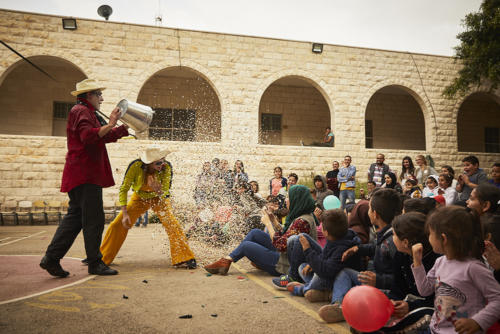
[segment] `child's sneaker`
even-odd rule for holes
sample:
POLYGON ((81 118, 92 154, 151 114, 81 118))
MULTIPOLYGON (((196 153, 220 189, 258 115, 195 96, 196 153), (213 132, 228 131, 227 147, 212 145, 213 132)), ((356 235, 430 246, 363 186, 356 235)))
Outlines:
POLYGON ((289 283, 293 281, 294 280, 290 278, 289 275, 282 275, 278 278, 273 278, 272 281, 273 285, 276 289, 283 290, 287 290, 287 286, 289 283))
POLYGON ((318 314, 325 322, 329 323, 333 323, 340 322, 345 320, 342 311, 341 305, 337 302, 336 303, 328 305, 322 306, 319 310, 318 314))
POLYGON ((307 291, 304 295, 306 299, 310 302, 320 302, 331 301, 332 295, 332 291, 330 290, 318 290, 312 289, 307 291))
POLYGON ((293 294, 291 295, 300 296, 304 296, 303 290, 304 288, 304 284, 297 282, 290 282, 287 286, 287 290, 293 294))

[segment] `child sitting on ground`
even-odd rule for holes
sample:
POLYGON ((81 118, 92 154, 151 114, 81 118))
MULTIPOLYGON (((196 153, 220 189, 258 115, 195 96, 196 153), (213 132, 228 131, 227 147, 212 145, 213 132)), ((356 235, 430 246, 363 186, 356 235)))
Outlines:
POLYGON ((364 271, 360 272, 347 268, 343 269, 337 276, 333 285, 333 289, 332 304, 321 308, 319 314, 322 318, 331 322, 338 322, 344 320, 341 307, 342 301, 346 293, 354 286, 363 284, 373 286, 380 289, 389 289, 392 285, 394 276, 392 263, 397 250, 393 241, 393 231, 391 223, 395 216, 401 212, 401 207, 399 194, 393 189, 385 189, 377 190, 372 196, 370 201, 368 214, 372 224, 376 227, 377 235, 376 244, 371 243, 354 246, 345 251, 342 257, 342 262, 346 261, 353 255, 368 256, 373 259, 374 266, 373 271, 364 271))
POLYGON ((418 187, 417 182, 416 180, 412 179, 407 179, 405 183, 405 188, 403 192, 403 195, 407 198, 420 198, 422 197, 422 193, 420 188, 418 187))
POLYGON ((323 229, 323 233, 327 239, 327 243, 323 249, 308 234, 301 234, 293 239, 288 245, 288 249, 287 253, 290 266, 290 276, 299 275, 306 283, 305 285, 297 282, 290 282, 286 288, 294 295, 301 296, 305 296, 309 301, 313 302, 328 296, 331 291, 331 287, 336 276, 343 268, 348 267, 356 270, 360 270, 361 260, 359 256, 354 256, 345 262, 341 262, 342 254, 349 248, 359 244, 360 240, 354 231, 348 229, 347 218, 344 212, 340 209, 323 211, 321 218, 323 229))
POLYGON ((446 206, 451 205, 456 201, 457 195, 456 189, 452 186, 453 180, 452 176, 449 174, 442 173, 439 177, 438 186, 439 184, 438 194, 443 196, 445 198, 446 206))
POLYGON ((487 181, 492 184, 498 188, 500 188, 500 163, 495 163, 492 167, 490 172, 491 178, 491 179, 487 181))
POLYGON ((429 233, 429 240, 434 252, 445 255, 437 259, 433 267, 427 273, 423 264, 423 244, 417 244, 412 246, 413 262, 413 274, 420 295, 427 296, 435 293, 434 305, 435 309, 430 325, 431 333, 468 333, 485 332, 498 320, 500 313, 500 286, 493 276, 492 272, 482 263, 482 256, 484 249, 484 245, 480 222, 476 213, 471 214, 463 207, 450 206, 436 210, 428 219, 426 227, 429 233))
POLYGON ((427 327, 434 310, 433 305, 434 295, 423 297, 419 295, 413 277, 411 266, 412 262, 412 246, 418 243, 423 244, 423 264, 426 271, 431 269, 439 255, 433 252, 425 231, 426 216, 418 212, 410 212, 399 216, 394 219, 392 223, 393 229, 393 241, 398 251, 395 256, 393 264, 394 270, 394 280, 388 296, 393 301, 394 307, 393 321, 391 321, 389 326, 381 329, 384 332, 393 332, 402 330, 405 334, 411 330, 421 330, 427 327))
POLYGON ((434 175, 430 175, 427 179, 426 182, 426 186, 423 190, 422 197, 433 197, 438 195, 438 185, 439 179, 438 181, 438 176, 434 175))

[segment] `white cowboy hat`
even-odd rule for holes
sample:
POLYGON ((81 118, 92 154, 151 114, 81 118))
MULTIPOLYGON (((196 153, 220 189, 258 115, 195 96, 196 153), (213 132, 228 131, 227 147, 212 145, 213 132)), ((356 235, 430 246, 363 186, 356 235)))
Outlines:
POLYGON ((143 163, 148 164, 152 163, 166 157, 167 155, 171 153, 172 152, 166 149, 161 149, 158 147, 148 147, 142 154, 140 159, 143 163))
POLYGON ((96 80, 92 79, 86 79, 76 84, 76 90, 71 92, 71 95, 76 96, 80 94, 92 91, 101 90, 101 91, 105 89, 105 87, 101 86, 96 80))

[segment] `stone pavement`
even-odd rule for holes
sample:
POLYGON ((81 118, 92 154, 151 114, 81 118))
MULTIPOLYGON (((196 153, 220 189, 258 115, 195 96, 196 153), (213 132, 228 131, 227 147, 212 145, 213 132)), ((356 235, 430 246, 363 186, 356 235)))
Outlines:
MULTIPOLYGON (((321 303, 312 304, 299 297, 292 297, 289 293, 276 290, 271 286, 271 277, 251 267, 248 261, 241 261, 231 269, 228 276, 207 276, 203 269, 189 270, 172 268, 165 234, 160 226, 150 225, 146 228, 133 228, 113 265, 120 272, 118 276, 102 277, 91 277, 86 281, 36 296, 0 305, 0 333, 90 333, 198 333, 260 333, 264 332, 281 333, 349 333, 347 324, 326 324, 316 315, 321 303), (178 317, 190 314, 191 319, 183 319, 178 317)), ((19 255, 26 254, 42 256, 57 226, 0 226, 0 255, 19 255)), ((190 243, 201 264, 205 264, 226 253, 195 242, 190 243)), ((69 252, 68 257, 81 258, 85 256, 81 234, 69 252)), ((65 265, 72 275, 82 270, 81 266, 65 265)), ((29 283, 24 283, 27 295, 32 293, 29 283)), ((47 274, 46 281, 64 281, 64 279, 51 279, 47 274)), ((39 269, 31 267, 26 269, 26 274, 39 269)), ((31 266, 37 267, 38 261, 32 261, 31 266)), ((2 283, 0 290, 7 289, 2 283)))

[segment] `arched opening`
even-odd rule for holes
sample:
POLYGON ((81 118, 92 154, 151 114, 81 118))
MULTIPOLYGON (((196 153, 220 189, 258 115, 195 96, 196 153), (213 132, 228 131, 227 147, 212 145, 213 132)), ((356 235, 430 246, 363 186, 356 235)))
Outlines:
POLYGON ((491 94, 479 92, 471 95, 466 98, 458 110, 457 121, 457 129, 458 151, 465 152, 485 152, 500 153, 500 107, 499 98, 491 94))
POLYGON ((55 136, 66 136, 66 124, 68 112, 75 103, 75 98, 69 94, 75 89, 75 83, 85 79, 86 75, 77 67, 69 61, 54 56, 33 56, 28 59, 41 68, 56 80, 53 80, 24 60, 20 60, 9 69, 0 87, 0 126, 0 133, 5 134, 55 136))
POLYGON ((282 145, 301 145, 301 142, 310 145, 313 143, 320 143, 323 139, 325 132, 325 128, 331 126, 330 110, 327 102, 319 90, 312 85, 307 79, 296 76, 288 76, 275 81, 269 86, 262 95, 259 106, 259 143, 263 144, 282 145))
POLYGON ((402 86, 392 85, 379 89, 370 99, 367 105, 365 116, 365 138, 366 148, 400 149, 411 150, 426 150, 425 125, 424 115, 420 106, 413 96, 410 94, 408 89, 402 86))
POLYGON ((199 74, 193 70, 185 67, 174 67, 161 70, 148 79, 141 89, 136 102, 150 106, 156 111, 153 120, 147 133, 139 134, 139 138, 164 140, 210 142, 219 142, 221 138, 221 105, 216 93, 207 81, 199 74))

